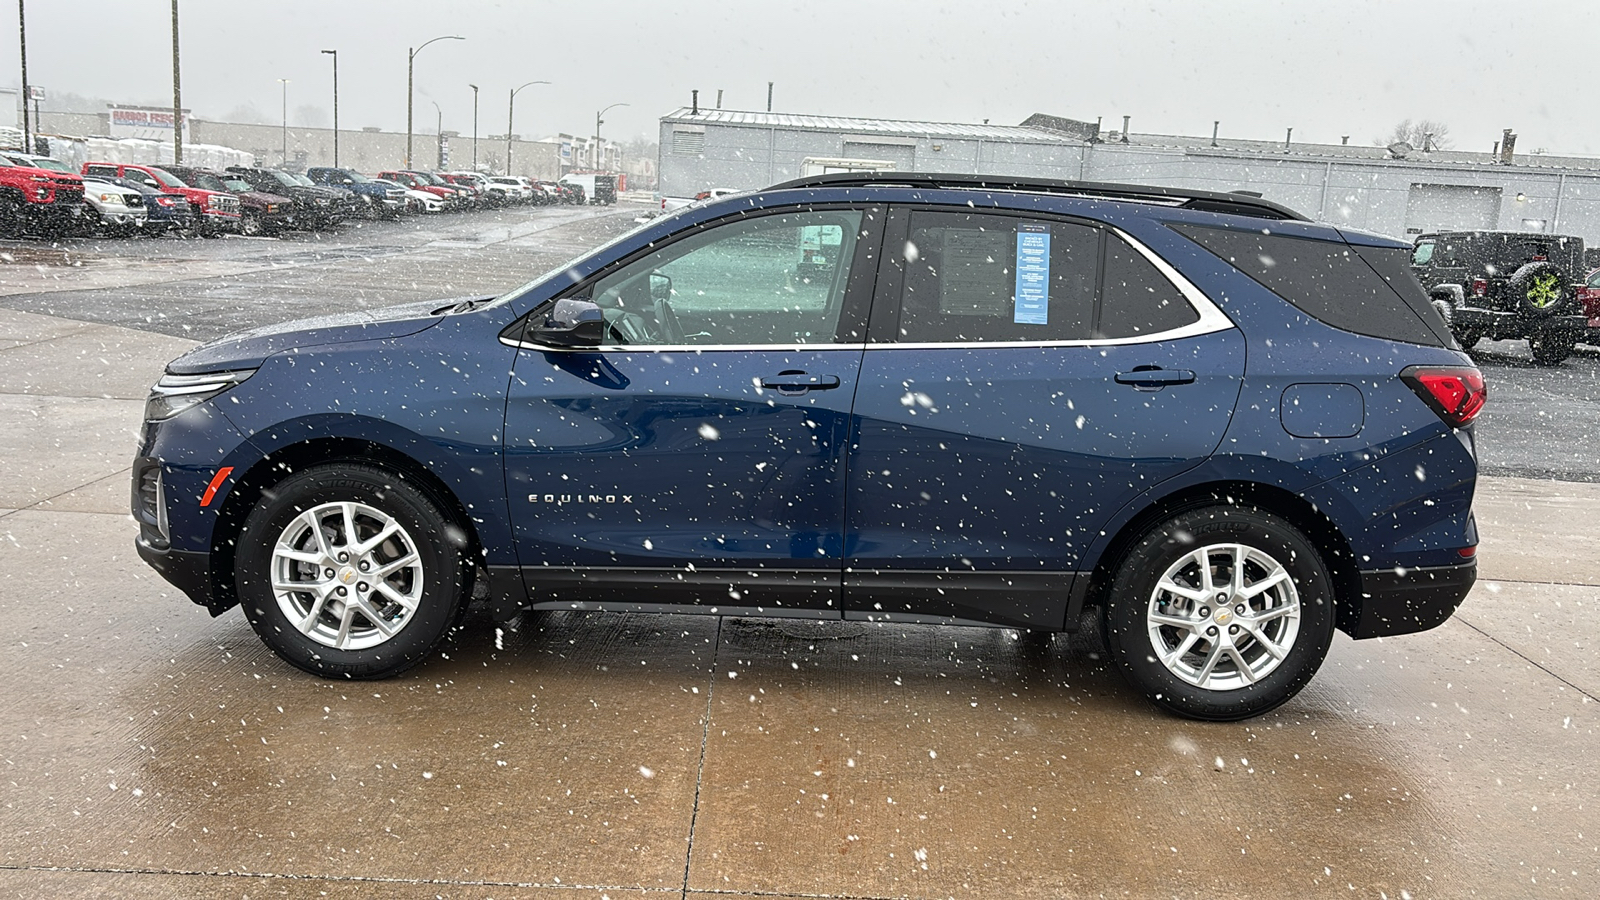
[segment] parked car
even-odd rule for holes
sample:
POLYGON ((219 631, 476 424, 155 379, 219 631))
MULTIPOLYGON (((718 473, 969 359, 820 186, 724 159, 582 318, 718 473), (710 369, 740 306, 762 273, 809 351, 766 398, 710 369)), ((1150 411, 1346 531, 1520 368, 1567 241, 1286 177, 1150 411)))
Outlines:
POLYGON ((149 215, 143 195, 139 190, 91 177, 83 178, 84 192, 84 207, 80 226, 86 234, 124 235, 139 232, 145 228, 149 215))
POLYGON ((138 192, 142 195, 147 216, 141 232, 150 236, 159 236, 172 231, 189 232, 195 229, 197 217, 185 195, 181 193, 164 191, 150 186, 146 181, 126 178, 114 178, 106 176, 87 176, 138 192))
POLYGON ((125 178, 169 194, 180 194, 187 200, 194 213, 193 229, 202 236, 213 237, 241 230, 239 198, 231 194, 190 185, 170 170, 155 166, 104 162, 88 162, 81 168, 84 175, 125 178))
POLYGON ((507 199, 505 192, 493 190, 487 178, 476 172, 440 172, 433 174, 448 184, 471 191, 474 205, 479 206, 504 206, 507 199))
POLYGON ((1595 329, 1600 329, 1600 267, 1589 272, 1584 286, 1580 288, 1578 292, 1590 332, 1587 342, 1593 344, 1597 339, 1595 329))
POLYGON ((279 233, 294 227, 295 219, 294 200, 283 195, 259 191, 249 182, 233 173, 183 166, 166 166, 169 171, 196 187, 229 192, 238 198, 241 206, 240 233, 251 237, 279 233))
POLYGON ((506 295, 429 302, 259 329, 202 346, 173 361, 150 395, 132 473, 138 552, 171 582, 215 614, 239 604, 262 640, 288 663, 332 679, 390 677, 428 657, 476 593, 502 618, 523 609, 628 609, 1073 630, 1092 608, 1114 665, 1152 702, 1183 715, 1224 721, 1259 714, 1292 698, 1318 671, 1336 628, 1362 639, 1432 629, 1452 614, 1476 578, 1474 419, 1485 402, 1484 381, 1408 271, 1408 243, 1312 223, 1278 204, 1237 195, 1136 186, 902 173, 811 177, 655 220, 506 295), (833 264, 797 276, 809 228, 833 264))
POLYGON ((317 186, 290 173, 279 170, 253 167, 231 166, 226 171, 245 181, 258 191, 289 197, 293 200, 296 220, 298 226, 313 229, 326 229, 334 226, 351 216, 355 210, 351 193, 317 186))
POLYGON ((430 193, 440 198, 447 210, 465 209, 470 203, 468 198, 469 192, 431 177, 425 173, 407 170, 392 170, 379 173, 379 178, 395 181, 412 189, 430 193))
POLYGON ((492 189, 504 190, 513 203, 527 203, 532 201, 535 193, 534 189, 527 178, 518 176, 489 176, 488 180, 492 189))
POLYGON ((662 213, 671 212, 696 204, 718 199, 740 192, 735 189, 727 188, 711 188, 696 193, 692 198, 662 196, 660 209, 662 213))
POLYGON ((354 194, 362 212, 367 218, 396 218, 403 210, 403 188, 391 188, 350 169, 326 167, 312 167, 307 170, 306 177, 316 185, 344 189, 354 194))
POLYGON ((0 237, 15 238, 27 233, 56 237, 72 233, 79 227, 83 204, 83 183, 81 177, 68 171, 42 167, 25 154, 0 154, 0 237))
POLYGON ((375 182, 380 184, 389 185, 402 191, 402 202, 406 211, 413 213, 432 213, 442 211, 444 207, 444 201, 439 195, 415 189, 395 181, 376 177, 375 182))
POLYGON ((1548 366, 1561 365, 1579 341, 1593 343, 1600 335, 1591 329, 1578 291, 1585 286, 1584 243, 1582 237, 1542 233, 1478 230, 1428 233, 1417 237, 1410 263, 1416 278, 1425 286, 1463 348, 1469 350, 1484 337, 1496 340, 1526 339, 1536 363, 1548 366))

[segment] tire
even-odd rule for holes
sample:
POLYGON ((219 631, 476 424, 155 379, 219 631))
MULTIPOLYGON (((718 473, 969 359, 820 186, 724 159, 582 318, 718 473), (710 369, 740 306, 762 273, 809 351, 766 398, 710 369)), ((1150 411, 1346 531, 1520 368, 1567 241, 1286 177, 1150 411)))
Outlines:
POLYGON ((20 201, 13 197, 0 197, 0 238, 7 239, 20 239, 24 232, 24 220, 23 209, 20 201))
POLYGON ((1547 367, 1560 366, 1572 353, 1576 344, 1576 338, 1563 335, 1536 335, 1529 338, 1529 347, 1536 364, 1547 367))
POLYGON ((1320 554, 1304 535, 1278 516, 1251 506, 1218 503, 1184 511, 1146 533, 1123 557, 1112 580, 1104 610, 1106 650, 1132 684, 1157 706, 1182 716, 1208 721, 1233 721, 1265 713, 1288 701, 1308 683, 1323 661, 1331 642, 1335 621, 1333 586, 1320 554), (1215 602, 1226 593, 1227 606, 1215 602))
POLYGON ((394 676, 425 660, 459 620, 470 591, 470 567, 462 532, 427 492, 386 470, 357 463, 332 463, 296 473, 272 488, 248 515, 238 539, 234 581, 244 612, 260 638, 283 660, 307 672, 329 678, 378 679, 394 676), (274 585, 297 585, 293 590, 275 590, 274 585), (362 548, 386 531, 388 538, 362 548))
POLYGON ((1472 328, 1457 328, 1453 326, 1451 331, 1463 351, 1470 351, 1484 336, 1482 332, 1472 328))
POLYGON ((261 214, 249 211, 244 211, 241 217, 241 235, 251 237, 256 237, 264 234, 265 228, 261 214))
POLYGON ((1514 273, 1506 283, 1507 296, 1516 311, 1530 317, 1542 318, 1554 315, 1566 303, 1566 278, 1553 262, 1545 261, 1536 261, 1525 264, 1514 273))

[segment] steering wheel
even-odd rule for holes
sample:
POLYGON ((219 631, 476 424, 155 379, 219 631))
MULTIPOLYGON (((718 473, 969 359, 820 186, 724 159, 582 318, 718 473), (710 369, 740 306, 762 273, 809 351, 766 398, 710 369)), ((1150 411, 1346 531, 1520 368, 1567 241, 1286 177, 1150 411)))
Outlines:
POLYGON ((658 298, 652 301, 654 314, 661 331, 662 342, 671 345, 680 345, 686 343, 686 337, 677 317, 669 302, 664 298, 658 298))

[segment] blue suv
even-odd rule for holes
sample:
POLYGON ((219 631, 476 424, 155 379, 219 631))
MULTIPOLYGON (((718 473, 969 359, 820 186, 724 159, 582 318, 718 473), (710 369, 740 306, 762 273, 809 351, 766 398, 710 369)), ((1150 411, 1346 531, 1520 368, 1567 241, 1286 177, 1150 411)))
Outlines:
POLYGON ((1066 632, 1093 621, 1127 679, 1156 704, 1182 715, 1223 721, 1257 715, 1294 697, 1320 666, 1336 628, 1358 639, 1423 631, 1449 618, 1476 578, 1474 419, 1485 401, 1484 381, 1409 272, 1407 243, 1310 222, 1284 207, 1249 196, 1150 187, 881 172, 813 177, 696 206, 653 221, 502 296, 402 306, 258 329, 205 345, 172 362, 151 395, 132 477, 139 554, 213 615, 239 604, 262 640, 291 665, 332 678, 386 678, 423 661, 476 601, 507 620, 523 609, 650 611, 977 625, 1066 632))

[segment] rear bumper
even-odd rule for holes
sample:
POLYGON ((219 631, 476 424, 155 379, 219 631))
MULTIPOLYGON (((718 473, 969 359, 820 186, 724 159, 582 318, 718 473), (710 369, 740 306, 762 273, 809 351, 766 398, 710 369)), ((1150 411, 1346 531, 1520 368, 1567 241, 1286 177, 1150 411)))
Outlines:
POLYGON ((1570 333, 1581 338, 1599 329, 1591 329, 1589 319, 1581 314, 1534 318, 1518 313, 1464 306, 1453 309, 1452 325, 1480 330, 1492 334, 1501 334, 1509 336, 1525 336, 1531 334, 1570 333))
POLYGON ((1476 559, 1460 565, 1409 569, 1398 568, 1360 572, 1361 606, 1359 614, 1346 630, 1352 638, 1359 639, 1405 634, 1429 630, 1440 625, 1454 613, 1477 579, 1476 559))

